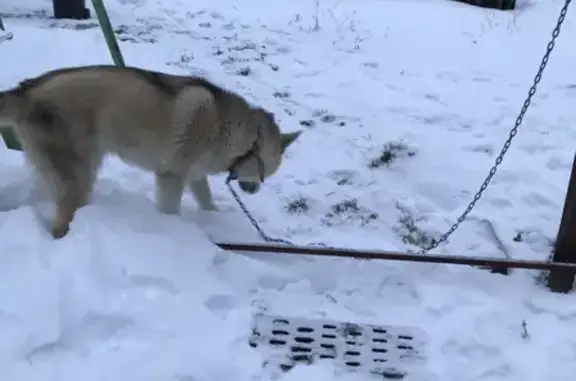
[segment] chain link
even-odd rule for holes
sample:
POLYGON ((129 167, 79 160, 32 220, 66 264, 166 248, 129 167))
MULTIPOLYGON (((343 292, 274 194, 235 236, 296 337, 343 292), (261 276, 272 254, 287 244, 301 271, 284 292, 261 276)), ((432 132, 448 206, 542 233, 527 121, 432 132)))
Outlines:
POLYGON ((495 175, 507 152, 522 123, 526 113, 530 107, 532 99, 536 92, 537 86, 541 80, 549 59, 550 55, 554 48, 557 37, 559 36, 561 27, 564 21, 570 4, 572 0, 566 0, 564 5, 561 10, 557 23, 552 33, 552 38, 548 44, 544 55, 541 61, 540 66, 529 90, 528 95, 515 122, 514 127, 510 130, 509 135, 504 144, 500 153, 497 157, 493 166, 477 192, 465 210, 447 232, 442 235, 439 239, 434 241, 428 246, 418 251, 417 254, 425 254, 434 249, 444 242, 457 230, 460 225, 474 208, 495 175))
MULTIPOLYGON (((552 37, 547 46, 546 51, 541 61, 540 66, 529 90, 528 95, 522 106, 522 107, 513 127, 510 131, 508 137, 495 161, 494 166, 490 169, 488 174, 475 195, 464 211, 450 229, 439 238, 426 247, 417 252, 417 254, 426 254, 431 250, 436 248, 450 237, 466 219, 481 198, 497 171, 511 145, 512 141, 518 132, 518 129, 522 123, 526 113, 530 107, 532 99, 536 92, 539 83, 549 60, 550 55, 555 46, 556 40, 560 33, 561 28, 572 0, 565 0, 565 3, 561 10, 557 23, 552 33, 552 37)), ((266 234, 252 215, 230 183, 230 177, 226 182, 231 193, 246 216, 262 238, 267 242, 280 243, 290 245, 294 245, 290 241, 271 237, 266 234)), ((314 245, 327 246, 320 243, 314 245)))
POLYGON ((274 238, 267 235, 262 228, 261 228, 256 220, 249 211, 237 193, 233 188, 231 184, 232 177, 229 177, 226 182, 226 186, 227 185, 231 193, 242 210, 243 212, 257 231, 261 238, 267 242, 280 243, 289 245, 293 245, 293 243, 283 239, 278 238, 274 238))

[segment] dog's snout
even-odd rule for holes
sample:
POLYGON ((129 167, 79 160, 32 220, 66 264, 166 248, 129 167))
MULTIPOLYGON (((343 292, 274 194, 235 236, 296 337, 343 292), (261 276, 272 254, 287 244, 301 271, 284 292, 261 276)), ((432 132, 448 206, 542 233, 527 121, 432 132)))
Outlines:
POLYGON ((244 181, 239 181, 239 185, 240 189, 249 194, 254 194, 259 190, 260 184, 256 182, 244 181))

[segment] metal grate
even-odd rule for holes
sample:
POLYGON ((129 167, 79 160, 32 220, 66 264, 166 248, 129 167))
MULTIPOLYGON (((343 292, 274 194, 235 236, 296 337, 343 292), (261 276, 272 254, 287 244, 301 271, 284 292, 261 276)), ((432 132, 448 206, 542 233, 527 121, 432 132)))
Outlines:
POLYGON ((376 374, 389 378, 403 378, 408 372, 408 368, 423 362, 424 358, 419 354, 426 343, 421 339, 425 334, 421 329, 409 327, 362 325, 325 320, 318 320, 257 315, 254 319, 254 325, 250 343, 251 347, 260 347, 265 350, 268 357, 267 365, 277 366, 284 371, 288 371, 297 364, 311 364, 318 360, 327 359, 348 370, 376 374))

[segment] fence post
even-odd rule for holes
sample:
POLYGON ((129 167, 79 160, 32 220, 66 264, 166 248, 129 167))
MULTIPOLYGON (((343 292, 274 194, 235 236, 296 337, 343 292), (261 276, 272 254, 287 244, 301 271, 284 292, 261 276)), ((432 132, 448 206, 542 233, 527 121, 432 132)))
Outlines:
MULTIPOLYGON (((564 206, 561 220, 554 251, 553 262, 559 262, 576 263, 576 154, 574 159, 564 206)), ((572 269, 552 269, 549 274, 548 281, 548 287, 555 292, 570 292, 573 288, 576 275, 576 271, 572 269)))
POLYGON ((102 0, 91 0, 96 13, 101 29, 103 33, 109 50, 115 65, 121 67, 125 67, 125 63, 120 49, 119 47, 105 7, 102 0))
POLYGON ((85 0, 53 0, 53 4, 54 18, 59 19, 74 19, 79 20, 86 19, 90 18, 90 11, 85 6, 85 0))

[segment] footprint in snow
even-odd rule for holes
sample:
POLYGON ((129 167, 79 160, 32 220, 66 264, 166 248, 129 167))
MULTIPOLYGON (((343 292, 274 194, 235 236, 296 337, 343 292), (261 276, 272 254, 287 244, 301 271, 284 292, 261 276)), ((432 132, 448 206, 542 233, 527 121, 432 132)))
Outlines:
POLYGON ((152 299, 157 297, 163 294, 176 295, 182 292, 169 280, 164 278, 142 275, 134 275, 129 277, 131 285, 135 287, 145 289, 147 297, 152 299))
POLYGON ((218 310, 231 310, 235 305, 234 298, 229 295, 213 295, 206 300, 204 304, 208 309, 213 311, 218 310))

